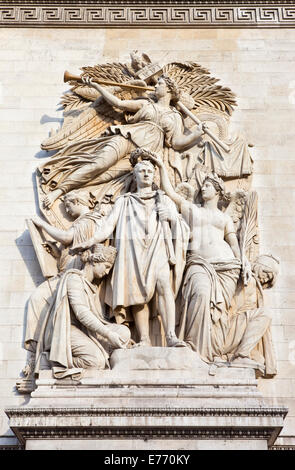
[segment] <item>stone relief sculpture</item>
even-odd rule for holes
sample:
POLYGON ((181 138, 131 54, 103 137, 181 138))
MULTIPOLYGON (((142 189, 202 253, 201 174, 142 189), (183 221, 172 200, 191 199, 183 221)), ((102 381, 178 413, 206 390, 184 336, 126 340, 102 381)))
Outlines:
POLYGON ((162 66, 158 63, 150 64, 147 57, 139 59, 137 54, 132 54, 132 64, 107 64, 83 68, 82 77, 69 76, 65 77, 73 85, 71 93, 66 94, 62 101, 65 109, 65 120, 61 129, 42 143, 41 149, 58 152, 48 161, 39 167, 39 193, 42 210, 47 218, 54 217, 59 220, 59 198, 71 189, 88 187, 100 201, 103 194, 111 193, 117 195, 128 191, 131 170, 129 155, 134 148, 142 147, 160 154, 166 163, 174 184, 191 180, 195 185, 194 168, 197 163, 207 166, 221 177, 248 177, 252 171, 252 162, 246 142, 241 136, 228 138, 228 121, 236 102, 233 94, 229 89, 215 84, 218 80, 210 76, 208 71, 196 63, 173 63, 162 66), (196 121, 205 123, 206 139, 201 138, 202 126, 195 126, 196 121), (99 85, 96 81, 114 85, 108 89, 99 85), (138 64, 147 64, 140 69, 138 64))
MULTIPOLYGON (((35 356, 40 334, 55 298, 56 290, 62 275, 70 269, 81 269, 83 265, 82 261, 78 255, 70 254, 69 250, 72 245, 86 240, 94 235, 96 225, 101 225, 104 215, 106 215, 109 204, 106 207, 103 203, 93 211, 93 202, 89 193, 72 191, 65 196, 63 202, 66 212, 74 221, 67 230, 65 230, 55 227, 38 217, 33 218, 32 221, 36 227, 42 228, 47 234, 51 236, 54 242, 47 240, 42 247, 37 247, 39 249, 48 251, 52 257, 56 259, 58 274, 49 276, 43 283, 39 285, 29 299, 27 308, 26 327, 24 343, 24 347, 29 351, 29 358, 28 363, 24 370, 26 376, 31 377, 34 372, 36 365, 35 356)), ((22 389, 22 382, 18 385, 22 389)))
MULTIPOLYGON (((231 305, 227 333, 224 345, 223 352, 221 356, 225 361, 230 360, 232 366, 238 367, 249 366, 259 371, 262 375, 271 377, 277 373, 276 364, 270 329, 271 319, 264 310, 263 303, 263 294, 262 290, 271 287, 275 281, 278 271, 279 261, 271 255, 263 255, 258 257, 251 266, 252 275, 247 286, 242 286, 239 280, 236 292, 231 305)), ((220 365, 220 358, 216 360, 220 365)))
MULTIPOLYGON (((185 340, 197 350, 202 359, 208 362, 214 362, 215 357, 219 357, 222 347, 225 325, 227 321, 227 312, 235 291, 241 268, 240 253, 236 234, 231 217, 220 211, 217 206, 220 197, 224 191, 222 180, 213 174, 206 177, 201 189, 203 204, 200 208, 195 204, 186 200, 174 191, 164 166, 161 160, 154 158, 160 169, 161 181, 164 190, 177 205, 190 227, 191 236, 182 290, 183 305, 181 309, 185 318, 184 322, 186 323, 184 335, 185 340)), ((244 273, 245 278, 249 273, 244 273)))
POLYGON ((61 128, 42 143, 41 149, 55 153, 37 169, 37 178, 40 210, 47 222, 37 216, 31 220, 31 229, 47 234, 51 238, 35 249, 46 251, 57 260, 57 269, 46 274, 47 280, 37 288, 29 300, 26 325, 25 348, 31 353, 24 371, 26 377, 17 382, 18 391, 31 391, 34 377, 43 366, 52 368, 55 377, 80 376, 86 368, 109 368, 109 357, 114 348, 161 346, 191 348, 208 366, 208 373, 214 374, 215 367, 251 367, 263 376, 273 376, 276 372, 270 329, 271 320, 263 308, 263 289, 272 286, 277 276, 279 261, 270 255, 260 256, 258 230, 257 193, 251 190, 252 160, 247 141, 241 135, 231 136, 229 129, 230 117, 236 105, 235 96, 230 89, 216 84, 218 80, 210 76, 210 72, 195 62, 153 63, 147 55, 134 51, 128 64, 114 63, 82 68, 81 78, 65 73, 65 80, 70 82, 72 89, 63 96, 64 122, 61 128), (162 335, 159 343, 150 327, 152 319, 157 319, 162 335))
POLYGON ((47 353, 50 362, 53 366, 54 375, 59 378, 69 375, 80 376, 84 369, 94 368, 103 369, 109 366, 108 358, 112 349, 126 347, 130 337, 129 329, 125 326, 108 322, 104 317, 99 295, 99 286, 93 285, 92 281, 99 280, 108 274, 113 265, 116 254, 116 248, 108 246, 98 245, 94 247, 93 253, 85 252, 81 257, 85 264, 82 270, 68 269, 60 279, 56 291, 55 299, 50 308, 47 317, 43 322, 37 344, 35 373, 39 370, 42 353, 47 353))
POLYGON ((245 240, 249 226, 245 219, 249 211, 244 211, 244 223, 239 232, 242 249, 240 249, 232 218, 218 208, 218 201, 224 194, 224 183, 215 173, 206 176, 201 189, 202 203, 200 207, 174 191, 163 163, 160 159, 150 153, 150 157, 160 169, 161 181, 164 190, 177 205, 182 215, 190 226, 191 235, 187 253, 186 268, 183 279, 180 297, 180 336, 204 361, 222 366, 223 364, 240 367, 249 366, 272 375, 276 372, 274 364, 272 345, 268 329, 271 321, 263 311, 261 287, 266 287, 268 280, 275 280, 278 270, 278 262, 275 258, 266 256, 259 257, 251 267, 245 248, 245 240), (255 349, 260 341, 264 342, 263 348, 264 353, 259 354, 255 349), (256 358, 256 362, 251 358, 251 354, 256 358))
POLYGON ((130 306, 140 338, 138 346, 150 345, 149 324, 149 311, 146 307, 156 294, 157 298, 156 309, 161 317, 166 337, 167 346, 186 346, 175 336, 175 298, 177 294, 185 265, 186 256, 186 248, 188 241, 188 227, 176 209, 172 201, 159 190, 153 191, 152 187, 155 169, 149 160, 137 161, 138 157, 146 152, 138 149, 131 153, 131 160, 135 163, 133 172, 136 182, 136 192, 128 193, 118 197, 101 230, 97 230, 93 238, 75 247, 76 250, 86 249, 99 242, 104 242, 116 229, 115 243, 118 253, 113 270, 111 279, 107 286, 105 301, 110 305, 119 322, 124 319, 123 310, 130 306), (125 272, 125 278, 122 282, 121 274, 125 272))

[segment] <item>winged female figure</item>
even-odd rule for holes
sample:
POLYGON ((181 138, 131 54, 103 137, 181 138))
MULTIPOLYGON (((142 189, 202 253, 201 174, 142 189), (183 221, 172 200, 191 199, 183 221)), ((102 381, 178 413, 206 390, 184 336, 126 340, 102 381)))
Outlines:
MULTIPOLYGON (((110 126, 110 135, 98 138, 95 143, 92 139, 85 144, 74 144, 72 154, 68 155, 72 147, 66 147, 66 155, 62 151, 52 159, 49 166, 53 167, 53 174, 63 172, 63 179, 57 183, 55 187, 44 199, 44 205, 49 208, 60 196, 74 189, 84 186, 103 183, 129 171, 129 164, 125 161, 120 165, 120 161, 136 148, 141 147, 161 154, 165 145, 177 151, 182 151, 197 141, 203 132, 202 125, 188 135, 184 135, 184 128, 181 115, 172 104, 178 100, 178 88, 169 77, 162 75, 158 80, 155 86, 155 93, 156 101, 143 98, 127 100, 122 100, 100 85, 94 83, 92 79, 84 78, 85 83, 93 86, 111 106, 130 113, 135 113, 129 119, 127 124, 110 126), (88 151, 91 145, 91 153, 88 151), (108 172, 110 168, 114 169, 108 172)), ((47 163, 41 171, 50 176, 47 163)))

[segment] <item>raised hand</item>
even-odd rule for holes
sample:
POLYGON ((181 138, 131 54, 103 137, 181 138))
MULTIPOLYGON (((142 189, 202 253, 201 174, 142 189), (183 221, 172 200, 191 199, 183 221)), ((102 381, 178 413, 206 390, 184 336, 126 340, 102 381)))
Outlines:
POLYGON ((162 203, 158 203, 157 209, 158 211, 159 217, 161 221, 170 221, 172 217, 170 209, 167 207, 162 203))
POLYGON ((247 286, 250 280, 252 275, 252 271, 251 266, 248 260, 246 260, 243 266, 242 272, 242 276, 244 284, 244 286, 247 286))
POLYGON ((47 209, 50 209, 55 201, 63 194, 62 190, 58 189, 55 189, 47 194, 44 198, 43 201, 43 207, 47 209))
POLYGON ((76 245, 70 249, 70 254, 78 254, 86 250, 91 248, 95 243, 95 240, 92 238, 85 242, 80 244, 76 245))
POLYGON ((148 152, 148 159, 150 159, 154 164, 160 168, 163 168, 164 166, 163 162, 156 154, 152 152, 148 152))
POLYGON ((35 216, 31 218, 31 220, 34 224, 34 225, 38 227, 42 227, 44 222, 39 216, 35 216))
POLYGON ((91 86, 95 87, 96 85, 93 81, 93 79, 91 77, 87 76, 82 76, 82 82, 87 85, 90 86, 91 86))

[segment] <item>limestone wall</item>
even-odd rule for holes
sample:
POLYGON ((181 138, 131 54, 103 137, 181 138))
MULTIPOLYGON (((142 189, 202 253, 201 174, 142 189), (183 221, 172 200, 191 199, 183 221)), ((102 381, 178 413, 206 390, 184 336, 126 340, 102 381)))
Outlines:
MULTIPOLYGON (((25 363, 26 354, 22 347, 25 305, 30 294, 42 278, 25 224, 25 218, 35 214, 36 206, 33 172, 44 156, 39 146, 51 128, 57 129, 63 114, 57 108, 59 98, 67 86, 62 83, 64 69, 77 73, 80 66, 115 60, 128 61, 130 51, 135 48, 147 52, 152 59, 194 60, 208 68, 213 76, 220 77, 222 85, 228 86, 237 94, 239 106, 232 118, 232 128, 242 130, 255 146, 252 153, 255 160, 253 186, 258 192, 262 252, 277 255, 281 261, 281 272, 275 287, 266 294, 267 309, 273 320, 273 338, 278 361, 279 373, 275 379, 268 380, 260 379, 260 389, 271 404, 289 406, 289 412, 279 443, 295 443, 295 238, 295 137, 294 128, 295 98, 295 30, 289 29, 226 30, 218 29, 189 30, 91 29, 12 29, 0 30, 1 49, 0 54, 0 142, 1 146, 0 197, 1 230, 0 247, 0 309, 0 408, 26 403, 26 397, 15 393, 15 381, 25 363)), ((6 417, 3 410, 0 419, 0 445, 14 442, 12 431, 8 429, 6 417)))

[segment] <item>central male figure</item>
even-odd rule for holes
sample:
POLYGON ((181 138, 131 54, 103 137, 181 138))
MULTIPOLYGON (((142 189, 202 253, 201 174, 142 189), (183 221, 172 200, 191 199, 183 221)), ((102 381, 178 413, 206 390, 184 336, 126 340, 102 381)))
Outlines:
POLYGON ((128 193, 118 197, 112 211, 106 219, 102 228, 96 232, 93 238, 85 243, 74 248, 79 249, 87 248, 108 238, 114 233, 117 256, 110 281, 107 286, 105 301, 112 309, 115 314, 130 306, 140 340, 137 346, 146 346, 151 345, 149 330, 149 311, 146 307, 156 294, 157 300, 157 311, 161 317, 166 337, 167 347, 184 346, 186 345, 175 336, 175 300, 180 284, 185 264, 185 258, 189 235, 189 227, 177 211, 175 204, 161 190, 153 190, 153 183, 155 171, 154 165, 148 160, 137 161, 138 157, 145 154, 145 150, 137 149, 131 155, 131 162, 136 163, 134 167, 134 176, 137 187, 136 193, 128 193))

